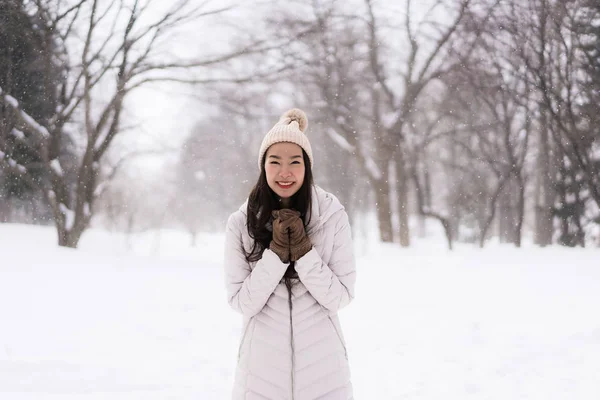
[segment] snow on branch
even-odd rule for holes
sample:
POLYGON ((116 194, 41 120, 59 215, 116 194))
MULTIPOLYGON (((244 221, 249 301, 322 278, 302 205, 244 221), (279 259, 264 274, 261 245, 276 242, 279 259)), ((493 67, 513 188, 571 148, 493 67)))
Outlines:
POLYGON ((11 158, 6 156, 5 152, 0 151, 0 161, 4 161, 7 163, 9 167, 17 171, 18 173, 23 174, 27 173, 27 169, 23 166, 19 164, 15 160, 11 158))
POLYGON ((382 117, 382 121, 384 128, 389 129, 387 130, 392 129, 392 127, 396 124, 399 119, 401 115, 400 111, 397 111, 389 113, 383 115, 382 117))
POLYGON ((25 139, 25 135, 22 131, 15 128, 14 127, 11 131, 11 134, 19 140, 23 141, 25 139))
POLYGON ((338 145, 343 149, 351 153, 355 151, 355 147, 350 144, 347 140, 334 129, 330 127, 327 131, 329 137, 338 145))
POLYGON ((41 136, 47 139, 50 135, 47 129, 41 125, 25 112, 22 110, 18 110, 20 111, 20 115, 22 119, 26 124, 28 126, 41 136))
POLYGON ((6 103, 16 109, 19 107, 19 104, 17 100, 13 97, 9 95, 4 95, 6 103))
POLYGON ((0 86, 0 104, 4 104, 13 110, 14 113, 17 117, 21 125, 20 128, 28 127, 36 133, 43 138, 48 138, 50 135, 48 131, 45 127, 41 125, 33 118, 23 110, 21 109, 18 101, 13 97, 8 94, 3 94, 2 88, 0 86))
POLYGON ((378 180, 382 179, 382 174, 379 168, 373 159, 369 156, 364 156, 365 160, 365 166, 369 173, 374 179, 378 180))
POLYGON ((71 231, 74 225, 75 217, 75 212, 67 207, 64 203, 59 203, 59 208, 61 212, 65 217, 65 227, 67 231, 71 231))
MULTIPOLYGON (((327 131, 328 136, 338 145, 343 149, 350 153, 354 153, 356 151, 356 147, 352 145, 341 135, 333 128, 329 128, 327 131)), ((364 154, 364 152, 361 152, 364 159, 365 167, 370 175, 373 179, 378 180, 382 179, 382 174, 379 168, 373 159, 369 156, 364 154)))
POLYGON ((54 159, 50 162, 50 166, 53 172, 58 176, 64 176, 64 173, 60 163, 58 159, 54 159))

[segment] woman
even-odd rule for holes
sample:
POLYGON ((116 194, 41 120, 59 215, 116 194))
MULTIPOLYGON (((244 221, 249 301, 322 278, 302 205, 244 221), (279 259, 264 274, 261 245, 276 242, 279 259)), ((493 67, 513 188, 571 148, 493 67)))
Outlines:
POLYGON ((353 398, 348 359, 337 312, 354 298, 355 265, 350 227, 347 214, 336 197, 312 184, 313 155, 309 141, 304 132, 307 126, 306 113, 296 108, 285 113, 264 138, 258 156, 260 175, 245 204, 229 218, 226 231, 225 262, 226 285, 230 306, 243 315, 244 321, 232 399, 309 400, 347 400, 353 398))

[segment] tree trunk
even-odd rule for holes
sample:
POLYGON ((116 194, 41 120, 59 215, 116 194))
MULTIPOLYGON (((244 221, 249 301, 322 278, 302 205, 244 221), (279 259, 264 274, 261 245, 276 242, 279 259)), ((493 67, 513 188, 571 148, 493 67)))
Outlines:
MULTIPOLYGON (((415 179, 419 179, 422 184, 417 190, 422 191, 421 196, 422 194, 423 209, 427 210, 431 210, 431 195, 430 190, 429 175, 427 169, 427 165, 426 158, 424 155, 421 159, 422 166, 417 173, 423 177, 420 176, 415 179)), ((426 237, 427 233, 427 229, 426 224, 427 218, 421 211, 417 215, 417 235, 420 239, 426 237)))
POLYGON ((522 244, 522 228, 524 219, 525 205, 525 180, 521 174, 517 175, 518 192, 518 196, 516 221, 515 232, 514 230, 515 238, 515 242, 516 247, 520 248, 522 244))
POLYGON ((381 168, 381 179, 372 181, 375 193, 376 207, 380 236, 380 240, 383 242, 389 243, 393 242, 392 213, 390 203, 390 191, 388 179, 389 175, 387 168, 381 168))
POLYGON ((480 248, 483 248, 485 243, 486 238, 496 213, 498 199, 502 190, 507 182, 507 178, 501 177, 498 183, 498 185, 489 202, 487 209, 488 214, 486 218, 482 229, 480 233, 480 240, 479 244, 480 248))
POLYGON ((58 242, 59 246, 71 248, 77 248, 81 237, 84 230, 67 231, 64 227, 59 227, 57 224, 58 242))
POLYGON ((553 222, 552 206, 554 195, 554 191, 552 186, 550 158, 549 128, 546 114, 542 112, 537 159, 536 162, 536 173, 537 177, 535 191, 535 244, 543 247, 552 244, 553 222))
POLYGON ((0 223, 4 223, 9 222, 10 216, 10 202, 4 197, 0 194, 0 223))
POLYGON ((516 197, 516 185, 511 175, 500 196, 498 210, 498 234, 501 243, 510 243, 515 244, 516 240, 515 233, 516 220, 514 198, 516 197))
POLYGON ((408 221, 408 181, 409 177, 407 172, 404 154, 402 149, 400 149, 396 152, 395 169, 396 167, 397 192, 398 224, 400 245, 403 247, 410 247, 410 231, 408 221))
MULTIPOLYGON (((372 178, 372 186, 375 192, 375 196, 377 216, 381 242, 390 243, 394 241, 390 195, 391 190, 389 178, 390 168, 390 161, 392 158, 391 147, 386 145, 387 133, 383 128, 380 118, 382 113, 381 104, 381 97, 378 89, 373 88, 372 93, 373 98, 372 105, 372 114, 371 129, 375 138, 376 156, 376 163, 380 170, 380 175, 378 180, 371 174, 368 175, 372 178)), ((366 166, 366 160, 362 160, 361 164, 366 166)))
MULTIPOLYGON (((422 157, 423 169, 423 174, 424 194, 424 204, 428 210, 432 210, 432 199, 431 178, 429 172, 427 158, 427 152, 424 152, 424 156, 422 157)), ((425 216, 420 216, 419 221, 419 237, 424 238, 427 234, 426 220, 425 216)))
POLYGON ((415 162, 413 164, 414 167, 411 174, 414 183, 417 200, 418 211, 420 215, 424 218, 429 217, 437 219, 441 223, 445 233, 447 239, 448 247, 451 251, 453 248, 453 238, 451 224, 449 219, 433 211, 429 208, 426 208, 424 199, 425 195, 422 185, 423 186, 420 182, 418 173, 416 169, 419 163, 415 162))

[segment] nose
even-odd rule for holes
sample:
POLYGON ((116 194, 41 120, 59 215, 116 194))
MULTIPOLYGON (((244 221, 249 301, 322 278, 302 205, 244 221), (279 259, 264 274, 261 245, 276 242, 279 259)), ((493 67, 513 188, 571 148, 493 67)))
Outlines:
POLYGON ((291 172, 288 168, 287 166, 283 166, 280 171, 279 175, 283 178, 287 178, 291 176, 292 176, 291 172))

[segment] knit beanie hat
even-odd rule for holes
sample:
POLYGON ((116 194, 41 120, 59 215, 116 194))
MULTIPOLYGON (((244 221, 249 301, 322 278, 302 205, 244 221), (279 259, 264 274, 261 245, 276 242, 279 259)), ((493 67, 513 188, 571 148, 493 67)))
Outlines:
POLYGON ((265 136, 260 147, 258 159, 258 165, 260 170, 262 167, 262 160, 269 147, 275 143, 286 142, 294 143, 300 146, 307 154, 312 168, 313 164, 313 156, 311 146, 307 137, 304 133, 308 125, 308 121, 305 113, 297 108, 289 110, 283 114, 279 120, 265 136))

